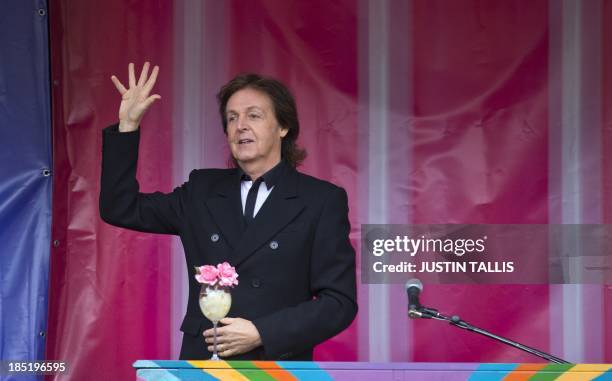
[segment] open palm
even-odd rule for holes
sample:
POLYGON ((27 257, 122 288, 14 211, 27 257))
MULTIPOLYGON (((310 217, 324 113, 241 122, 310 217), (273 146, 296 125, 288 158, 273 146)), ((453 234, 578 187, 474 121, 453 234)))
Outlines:
POLYGON ((130 63, 128 67, 129 75, 129 88, 125 87, 115 75, 111 76, 112 81, 122 97, 122 99, 119 110, 119 131, 124 132, 133 131, 137 129, 143 116, 147 110, 156 100, 161 99, 161 96, 157 94, 150 95, 151 90, 155 84, 159 70, 158 66, 154 67, 149 77, 148 75, 150 65, 149 62, 145 62, 141 73, 137 83, 134 70, 134 64, 130 63))

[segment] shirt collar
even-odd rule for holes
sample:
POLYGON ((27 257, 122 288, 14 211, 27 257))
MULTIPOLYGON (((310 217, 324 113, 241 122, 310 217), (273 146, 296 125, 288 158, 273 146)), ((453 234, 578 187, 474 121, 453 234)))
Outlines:
MULTIPOLYGON (((281 176, 286 165, 284 160, 281 160, 279 163, 261 176, 262 181, 266 184, 266 188, 269 189, 275 186, 278 182, 281 176)), ((252 181, 250 177, 238 166, 238 171, 239 177, 241 181, 252 181)))

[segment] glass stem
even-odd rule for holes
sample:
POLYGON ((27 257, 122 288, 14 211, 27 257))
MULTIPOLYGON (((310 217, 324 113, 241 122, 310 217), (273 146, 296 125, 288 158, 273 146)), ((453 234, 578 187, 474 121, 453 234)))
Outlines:
POLYGON ((217 350, 217 321, 214 321, 213 324, 213 359, 218 359, 217 350))

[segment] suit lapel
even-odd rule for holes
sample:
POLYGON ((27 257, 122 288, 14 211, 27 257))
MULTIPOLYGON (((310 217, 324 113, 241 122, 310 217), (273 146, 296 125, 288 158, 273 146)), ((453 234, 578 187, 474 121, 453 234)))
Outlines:
POLYGON ((289 167, 257 214, 253 222, 249 225, 244 234, 236 246, 232 256, 232 265, 236 266, 245 260, 270 239, 279 231, 296 217, 302 210, 305 207, 297 196, 298 178, 298 172, 294 169, 289 167))
POLYGON ((222 234, 230 245, 234 250, 243 233, 244 223, 242 216, 240 189, 240 183, 235 171, 233 171, 216 185, 214 192, 215 195, 205 201, 206 205, 210 212, 214 221, 221 231, 222 234))

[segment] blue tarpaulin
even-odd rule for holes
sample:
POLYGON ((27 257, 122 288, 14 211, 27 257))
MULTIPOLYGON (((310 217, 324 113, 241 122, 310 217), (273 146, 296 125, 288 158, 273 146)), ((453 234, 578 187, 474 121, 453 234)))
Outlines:
MULTIPOLYGON (((44 358, 50 245, 52 177, 52 159, 49 70, 48 14, 46 0, 2 0, 0 4, 0 355, 2 360, 30 361, 44 358)), ((0 378, 24 380, 25 376, 4 376, 0 378)))

